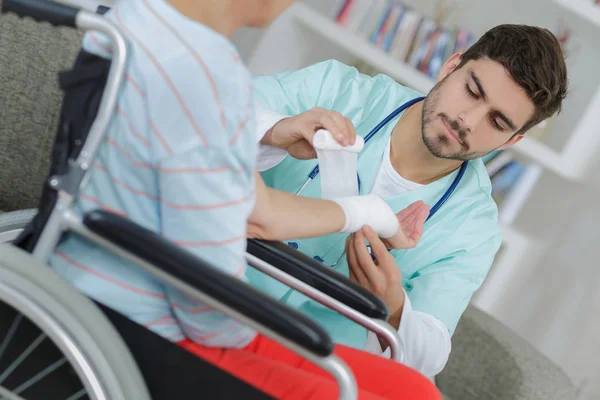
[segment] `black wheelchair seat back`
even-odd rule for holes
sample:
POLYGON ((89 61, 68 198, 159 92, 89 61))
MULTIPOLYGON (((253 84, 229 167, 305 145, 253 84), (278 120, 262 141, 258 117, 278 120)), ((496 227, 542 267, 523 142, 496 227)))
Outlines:
POLYGON ((44 185, 38 208, 38 213, 13 244, 27 251, 32 252, 51 213, 56 203, 57 197, 57 191, 50 187, 50 179, 54 176, 61 176, 67 173, 69 169, 69 161, 76 159, 81 150, 96 116, 107 80, 110 67, 110 61, 81 50, 72 69, 59 73, 59 85, 64 94, 60 117, 52 150, 49 173, 44 185))

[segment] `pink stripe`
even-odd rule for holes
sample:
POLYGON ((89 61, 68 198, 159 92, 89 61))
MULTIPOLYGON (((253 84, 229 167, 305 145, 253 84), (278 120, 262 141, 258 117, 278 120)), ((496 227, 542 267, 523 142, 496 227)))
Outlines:
POLYGON ((78 268, 94 275, 104 280, 122 288, 129 291, 139 294, 156 298, 163 299, 167 299, 164 295, 157 293, 140 289, 127 284, 116 279, 101 273, 83 265, 77 262, 65 254, 58 251, 54 252, 72 265, 78 268))
POLYGON ((106 52, 108 54, 112 54, 112 49, 107 46, 104 44, 95 36, 94 31, 89 31, 90 37, 93 42, 97 45, 102 48, 102 50, 106 52))
MULTIPOLYGON (((229 145, 233 145, 238 139, 245 126, 246 126, 250 118, 250 109, 246 114, 246 116, 242 122, 238 125, 235 135, 230 139, 229 145)), ((250 108, 252 107, 247 107, 250 108)))
POLYGON ((82 194, 81 193, 80 198, 86 200, 95 204, 104 210, 108 211, 115 214, 126 217, 127 215, 126 213, 105 205, 96 199, 86 194, 82 194))
POLYGON ((133 165, 136 166, 149 169, 153 169, 152 165, 144 162, 138 161, 129 153, 122 148, 116 141, 109 137, 106 137, 106 142, 113 146, 116 149, 125 157, 132 161, 133 165))
POLYGON ((179 309, 187 313, 194 314, 199 314, 211 311, 214 311, 214 309, 210 307, 205 306, 194 308, 192 308, 186 307, 177 303, 171 302, 171 307, 175 309, 179 309))
POLYGON ((126 74, 126 79, 139 93, 142 97, 146 97, 147 95, 146 93, 137 82, 138 81, 135 81, 133 77, 132 77, 128 74, 126 74))
POLYGON ((158 200, 170 208, 181 210, 199 210, 197 211, 211 210, 229 207, 246 203, 252 199, 251 195, 237 200, 215 204, 207 205, 202 205, 188 204, 190 205, 182 204, 178 204, 172 203, 162 199, 158 200))
POLYGON ((239 268, 237 272, 234 273, 234 276, 238 278, 242 275, 243 275, 247 268, 247 267, 246 263, 242 263, 244 264, 239 268))
POLYGON ((222 102, 221 102, 216 84, 207 66, 198 53, 194 50, 172 25, 171 25, 154 10, 151 5, 148 4, 147 0, 143 0, 145 5, 153 15, 171 31, 181 42, 196 60, 207 77, 209 81, 216 102, 220 111, 221 122, 224 128, 227 128, 227 123, 225 115, 225 111, 222 102))
POLYGON ((150 142, 140 134, 139 133, 134 126, 127 116, 124 110, 118 105, 117 106, 117 111, 127 122, 128 126, 130 130, 136 138, 142 142, 145 146, 150 147, 150 142))
POLYGON ((152 121, 153 120, 149 120, 149 125, 151 130, 158 139, 169 155, 173 154, 172 150, 166 141, 160 133, 158 129, 152 121))
POLYGON ((175 173, 173 174, 184 173, 214 173, 227 171, 231 171, 236 173, 240 173, 245 170, 241 168, 237 169, 226 166, 210 168, 172 168, 156 167, 157 171, 167 174, 175 173))
POLYGON ((189 109, 183 100, 181 95, 165 71, 152 54, 134 34, 124 25, 119 16, 117 6, 114 9, 114 14, 118 23, 126 30, 131 38, 138 43, 138 45, 142 48, 163 78, 175 96, 186 116, 197 134, 205 146, 209 145, 194 119, 189 109))
POLYGON ((148 328, 154 325, 170 325, 177 324, 177 323, 174 318, 171 314, 169 314, 164 316, 150 322, 144 325, 147 329, 148 328))

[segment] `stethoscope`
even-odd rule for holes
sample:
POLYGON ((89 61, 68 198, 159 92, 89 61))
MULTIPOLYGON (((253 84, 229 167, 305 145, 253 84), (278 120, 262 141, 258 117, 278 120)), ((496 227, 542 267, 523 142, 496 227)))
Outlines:
MULTIPOLYGON (((463 162, 459 170, 457 175, 446 191, 431 209, 428 217, 426 221, 433 217, 446 201, 450 198, 462 179, 466 170, 468 162, 463 162)), ((413 105, 424 99, 424 97, 418 97, 405 103, 396 109, 385 118, 364 137, 364 141, 365 145, 386 125, 393 119, 401 113, 413 105)), ((319 166, 317 165, 310 173, 307 180, 296 193, 298 196, 306 187, 319 173, 319 166)), ((336 266, 342 259, 345 254, 345 250, 334 264, 326 264, 322 258, 318 256, 314 256, 313 258, 327 266, 332 267, 336 266)), ((360 177, 357 173, 358 185, 360 191, 361 182, 360 177)), ((290 242, 289 245, 296 248, 298 247, 297 243, 290 242)))

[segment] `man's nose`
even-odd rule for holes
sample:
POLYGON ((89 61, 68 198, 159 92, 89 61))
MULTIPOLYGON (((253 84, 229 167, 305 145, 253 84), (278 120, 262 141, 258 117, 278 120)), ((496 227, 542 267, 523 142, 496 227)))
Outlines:
POLYGON ((465 130, 467 133, 474 132, 477 128, 484 120, 487 113, 487 108, 483 105, 478 104, 464 109, 457 116, 461 129, 465 130))

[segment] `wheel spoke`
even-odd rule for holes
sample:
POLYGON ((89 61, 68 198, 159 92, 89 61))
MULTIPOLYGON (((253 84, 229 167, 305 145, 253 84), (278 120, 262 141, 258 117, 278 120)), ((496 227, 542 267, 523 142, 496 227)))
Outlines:
POLYGON ((16 315, 10 328, 1 345, 0 346, 0 361, 1 359, 3 354, 6 349, 10 343, 14 334, 18 328, 19 325, 22 319, 23 315, 19 313, 20 314, 16 315))
POLYGON ((31 343, 25 351, 6 369, 2 375, 0 375, 0 384, 23 362, 35 348, 37 348, 39 345, 46 337, 45 333, 41 333, 36 339, 35 341, 31 343))
POLYGON ((26 400, 21 397, 15 394, 2 386, 0 386, 0 399, 7 400, 26 400))
POLYGON ((78 400, 84 396, 87 392, 85 388, 84 388, 68 398, 65 400, 78 400))
POLYGON ((19 394, 33 385, 42 379, 49 374, 53 372, 67 362, 67 359, 63 357, 46 368, 13 390, 15 394, 19 394))

